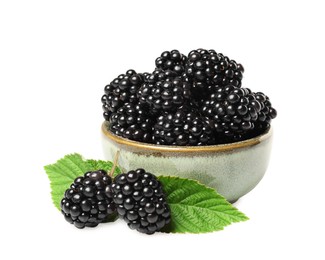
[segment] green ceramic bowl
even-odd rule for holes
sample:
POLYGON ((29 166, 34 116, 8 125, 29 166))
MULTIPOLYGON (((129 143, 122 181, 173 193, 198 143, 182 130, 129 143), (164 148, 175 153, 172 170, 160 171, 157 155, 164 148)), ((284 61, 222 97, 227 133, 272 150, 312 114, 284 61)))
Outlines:
POLYGON ((270 156, 272 141, 272 129, 257 137, 243 141, 229 144, 206 146, 170 146, 150 144, 133 141, 117 136, 107 130, 108 126, 107 123, 102 123, 102 133, 104 153, 107 160, 113 160, 116 153, 119 151, 118 166, 124 171, 139 168, 143 168, 157 175, 168 175, 194 179, 206 185, 215 189, 229 201, 234 202, 254 188, 263 177, 267 169, 270 156))

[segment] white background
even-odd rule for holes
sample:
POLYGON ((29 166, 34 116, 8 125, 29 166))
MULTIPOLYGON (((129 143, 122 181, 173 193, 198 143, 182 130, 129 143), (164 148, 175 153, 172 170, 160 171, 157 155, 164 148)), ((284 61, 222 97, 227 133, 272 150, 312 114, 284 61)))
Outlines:
POLYGON ((0 144, 1 158, 0 215, 1 259, 150 259, 240 259, 325 259, 324 244, 325 239, 324 176, 324 45, 324 9, 321 5, 322 1, 162 1, 137 1, 0 1, 0 102, 1 124, 0 144), (78 230, 66 222, 51 202, 49 182, 42 166, 53 163, 67 153, 78 152, 88 158, 101 159, 100 125, 103 120, 100 100, 104 86, 119 74, 132 67, 140 72, 154 70, 154 59, 164 50, 178 49, 184 53, 200 47, 222 52, 245 66, 243 86, 267 93, 278 112, 278 117, 273 123, 275 134, 272 156, 269 168, 263 180, 253 191, 239 200, 235 205, 250 217, 249 221, 232 225, 219 232, 199 235, 159 234, 147 236, 131 230, 121 221, 91 229, 78 230))

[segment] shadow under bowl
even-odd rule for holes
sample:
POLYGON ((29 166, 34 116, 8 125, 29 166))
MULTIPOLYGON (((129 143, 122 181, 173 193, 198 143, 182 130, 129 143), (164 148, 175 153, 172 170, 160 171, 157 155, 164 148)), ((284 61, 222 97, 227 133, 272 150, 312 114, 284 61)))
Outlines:
POLYGON ((273 132, 271 127, 263 134, 253 138, 238 142, 226 144, 203 146, 173 146, 144 143, 134 141, 115 135, 108 130, 108 122, 102 123, 102 140, 105 159, 112 161, 119 150, 118 166, 124 171, 141 168, 158 176, 163 175, 177 176, 184 178, 194 179, 210 187, 215 189, 229 201, 233 203, 253 189, 260 181, 263 177, 267 169, 271 151, 273 132))

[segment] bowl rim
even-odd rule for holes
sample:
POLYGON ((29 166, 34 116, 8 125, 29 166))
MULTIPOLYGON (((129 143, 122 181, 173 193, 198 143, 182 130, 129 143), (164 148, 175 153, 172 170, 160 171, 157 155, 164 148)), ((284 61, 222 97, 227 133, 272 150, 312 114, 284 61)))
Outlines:
POLYGON ((116 135, 109 131, 108 128, 109 123, 105 120, 102 124, 101 129, 105 137, 118 144, 140 149, 145 150, 157 151, 162 152, 216 152, 232 150, 237 149, 244 148, 256 145, 270 138, 272 134, 273 130, 272 126, 266 130, 266 132, 262 134, 252 138, 245 140, 237 142, 225 144, 212 145, 202 146, 184 146, 166 145, 162 145, 146 143, 127 139, 116 135))

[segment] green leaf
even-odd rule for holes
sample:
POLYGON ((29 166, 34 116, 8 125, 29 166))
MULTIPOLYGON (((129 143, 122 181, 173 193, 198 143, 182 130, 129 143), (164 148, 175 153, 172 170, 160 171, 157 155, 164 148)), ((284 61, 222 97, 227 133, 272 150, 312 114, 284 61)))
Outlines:
POLYGON ((164 232, 179 233, 203 233, 221 230, 226 226, 232 223, 248 220, 248 218, 234 207, 223 197, 214 190, 203 185, 198 182, 193 180, 167 176, 160 176, 159 179, 162 184, 167 197, 167 201, 171 210, 171 221, 169 225, 163 229, 164 232))
MULTIPOLYGON (((113 162, 98 160, 84 160, 80 154, 75 153, 64 156, 61 160, 60 158, 56 163, 48 165, 44 167, 50 181, 52 199, 55 206, 60 210, 60 203, 64 195, 64 193, 70 186, 77 177, 84 175, 84 173, 101 169, 105 170, 108 172, 110 172, 113 166, 113 162)), ((114 172, 114 176, 122 171, 117 167, 116 167, 114 172)))

